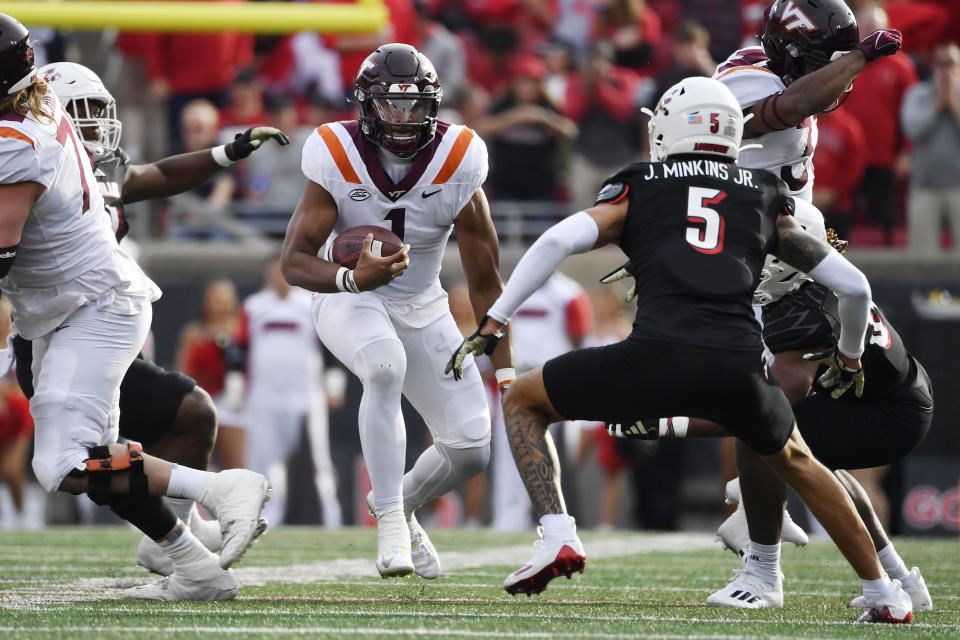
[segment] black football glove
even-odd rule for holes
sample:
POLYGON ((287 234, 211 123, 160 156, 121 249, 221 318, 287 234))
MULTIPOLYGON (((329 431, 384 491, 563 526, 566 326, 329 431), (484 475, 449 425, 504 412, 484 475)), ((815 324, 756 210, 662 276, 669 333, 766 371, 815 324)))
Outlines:
MULTIPOLYGON (((479 328, 463 340, 448 362, 444 371, 445 375, 453 372, 455 380, 460 380, 463 376, 463 364, 468 354, 478 355, 491 355, 504 335, 503 330, 487 335, 481 335, 479 328)), ((489 316, 484 316, 479 323, 479 327, 483 327, 489 316)))
POLYGON ((857 398, 862 397, 865 382, 863 369, 853 370, 846 366, 839 356, 839 351, 835 348, 816 353, 809 353, 804 355, 802 359, 824 365, 828 368, 818 379, 819 384, 825 389, 832 389, 830 396, 834 399, 840 398, 851 386, 855 386, 855 394, 857 398))
POLYGON ((276 128, 265 126, 251 128, 242 133, 237 134, 232 142, 226 145, 225 150, 226 155, 231 161, 235 161, 247 158, 254 152, 266 141, 272 138, 283 147, 291 142, 285 133, 276 128))
POLYGON ((606 428, 609 435, 613 437, 620 438, 648 440, 657 440, 659 437, 659 420, 648 420, 649 426, 645 425, 642 420, 638 420, 634 423, 629 425, 623 424, 607 423, 606 428))

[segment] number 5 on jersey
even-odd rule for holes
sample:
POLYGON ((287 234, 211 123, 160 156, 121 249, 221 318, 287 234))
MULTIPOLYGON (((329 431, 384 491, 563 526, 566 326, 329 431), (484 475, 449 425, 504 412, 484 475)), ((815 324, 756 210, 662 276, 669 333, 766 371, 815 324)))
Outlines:
POLYGON ((719 190, 699 187, 690 187, 688 191, 688 199, 687 218, 688 222, 699 224, 686 227, 686 241, 698 251, 705 254, 717 254, 723 250, 725 220, 718 212, 710 207, 719 204, 727 197, 727 192, 719 190))

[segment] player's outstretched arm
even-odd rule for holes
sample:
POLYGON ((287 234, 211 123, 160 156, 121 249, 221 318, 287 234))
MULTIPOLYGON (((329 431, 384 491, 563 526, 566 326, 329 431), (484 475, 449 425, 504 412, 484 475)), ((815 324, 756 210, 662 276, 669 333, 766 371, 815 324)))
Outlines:
POLYGON ((900 32, 894 29, 876 31, 862 41, 856 49, 819 69, 800 77, 781 93, 771 95, 748 109, 745 114, 754 114, 744 125, 744 138, 756 137, 765 133, 788 129, 799 125, 807 118, 815 115, 828 108, 841 98, 856 77, 868 63, 881 57, 892 55, 900 50, 902 38, 900 32))
MULTIPOLYGON (((318 253, 324 245, 333 228, 338 216, 337 206, 331 194, 320 185, 307 179, 302 198, 288 224, 281 255, 281 266, 284 277, 289 284, 315 292, 332 293, 339 291, 337 274, 344 267, 318 257, 318 253)), ((406 244, 402 250, 391 256, 380 258, 373 255, 371 249, 372 233, 364 240, 362 253, 353 272, 353 280, 360 291, 371 290, 386 284, 403 273, 409 263, 408 252, 410 247, 406 244)))
POLYGON ((465 340, 451 358, 445 370, 460 378, 462 362, 468 354, 481 355, 487 352, 488 345, 497 340, 512 316, 524 301, 535 291, 542 286, 565 258, 573 254, 582 253, 619 240, 628 208, 628 198, 616 204, 601 204, 585 211, 581 211, 554 225, 540 236, 522 257, 502 293, 493 305, 488 309, 486 318, 476 332, 465 340))
MULTIPOLYGON (((502 293, 503 287, 499 266, 499 244, 496 230, 491 218, 488 201, 482 189, 477 189, 467 204, 460 212, 455 223, 456 236, 462 263, 467 280, 470 299, 478 325, 485 318, 489 309, 502 293)), ((512 345, 508 328, 490 357, 495 370, 509 369, 513 367, 512 345)))
POLYGON ((838 397, 852 384, 857 384, 857 396, 861 395, 863 386, 862 366, 859 359, 863 351, 871 298, 870 285, 863 273, 825 242, 814 236, 805 232, 790 214, 781 214, 777 219, 778 242, 774 255, 799 270, 805 272, 815 280, 829 287, 837 293, 839 300, 838 308, 841 327, 836 351, 828 354, 815 354, 809 359, 824 360, 830 369, 819 381, 827 388, 834 387, 834 397, 838 397))
POLYGON ((201 184, 214 174, 237 161, 248 157, 271 138, 281 145, 288 145, 290 141, 283 132, 272 127, 254 127, 237 136, 234 141, 211 149, 171 156, 149 164, 129 165, 122 190, 124 204, 155 198, 172 196, 189 190, 201 184))

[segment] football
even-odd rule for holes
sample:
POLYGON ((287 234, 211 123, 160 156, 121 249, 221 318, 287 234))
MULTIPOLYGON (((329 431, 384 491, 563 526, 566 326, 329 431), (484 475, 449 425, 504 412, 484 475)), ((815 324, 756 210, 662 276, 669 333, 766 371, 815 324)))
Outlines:
POLYGON ((369 234, 373 233, 373 242, 370 251, 377 257, 391 256, 401 250, 403 242, 396 234, 382 227, 371 225, 364 225, 348 229, 336 237, 332 246, 332 261, 350 269, 355 268, 361 254, 364 239, 369 234))

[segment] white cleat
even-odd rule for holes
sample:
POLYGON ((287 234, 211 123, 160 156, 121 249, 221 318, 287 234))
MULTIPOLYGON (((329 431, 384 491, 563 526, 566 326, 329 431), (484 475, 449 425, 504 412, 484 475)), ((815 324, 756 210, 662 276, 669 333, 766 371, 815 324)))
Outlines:
MULTIPOLYGON (((910 597, 912 603, 913 611, 917 612, 924 611, 932 611, 934 608, 931 596, 918 567, 914 567, 907 575, 899 579, 904 592, 910 597)), ((853 599, 849 604, 849 608, 866 609, 867 607, 865 596, 861 594, 853 599)))
POLYGON ((222 543, 220 532, 220 523, 216 520, 206 520, 201 517, 194 504, 193 510, 189 522, 189 527, 194 536, 210 551, 217 552, 220 550, 222 543))
POLYGON ((706 601, 708 605, 748 609, 771 608, 783 608, 783 597, 782 580, 778 580, 775 584, 767 582, 760 577, 746 569, 734 570, 736 577, 725 587, 708 596, 706 601))
POLYGON ((866 611, 856 620, 860 623, 881 623, 904 624, 912 622, 912 602, 910 597, 902 588, 899 580, 892 580, 893 589, 887 596, 874 602, 866 602, 866 611))
MULTIPOLYGON (((724 547, 735 553, 738 557, 743 558, 744 550, 749 542, 749 534, 745 511, 740 499, 740 490, 739 479, 736 478, 727 483, 725 490, 725 502, 738 505, 734 513, 723 522, 718 528, 715 538, 724 547)), ((782 521, 781 540, 801 547, 809 544, 809 538, 802 528, 793 521, 786 509, 784 509, 782 521)))
POLYGON ((163 576, 168 576, 174 573, 174 563, 167 554, 158 544, 148 537, 144 536, 138 545, 135 554, 135 563, 150 572, 163 576))
MULTIPOLYGON (((429 580, 435 579, 439 576, 441 568, 438 554, 433 544, 412 512, 407 519, 411 543, 411 555, 416 575, 429 580)), ((369 491, 366 497, 366 502, 370 514, 376 518, 373 492, 369 491)))
POLYGON ((397 507, 381 514, 378 520, 378 554, 376 564, 378 571, 383 578, 396 577, 405 577, 414 573, 414 566, 411 554, 411 542, 410 533, 402 507, 397 507))
POLYGON ((219 519, 222 540, 220 559, 220 566, 225 569, 235 563, 264 531, 260 515, 264 504, 269 498, 270 484, 263 475, 244 469, 230 469, 215 474, 205 485, 198 501, 219 519))
POLYGON ((237 596, 238 586, 232 572, 221 568, 215 555, 211 554, 202 562, 190 565, 171 575, 155 582, 125 590, 123 596, 129 599, 159 600, 168 601, 203 601, 230 600, 237 596))
POLYGON ((584 573, 585 565, 585 552, 582 544, 576 533, 575 519, 570 516, 571 532, 568 536, 556 539, 543 539, 542 527, 538 527, 538 533, 542 538, 535 542, 536 551, 533 557, 521 568, 507 577, 504 582, 504 589, 512 595, 524 593, 528 596, 543 592, 551 580, 564 574, 569 580, 574 572, 584 573))

